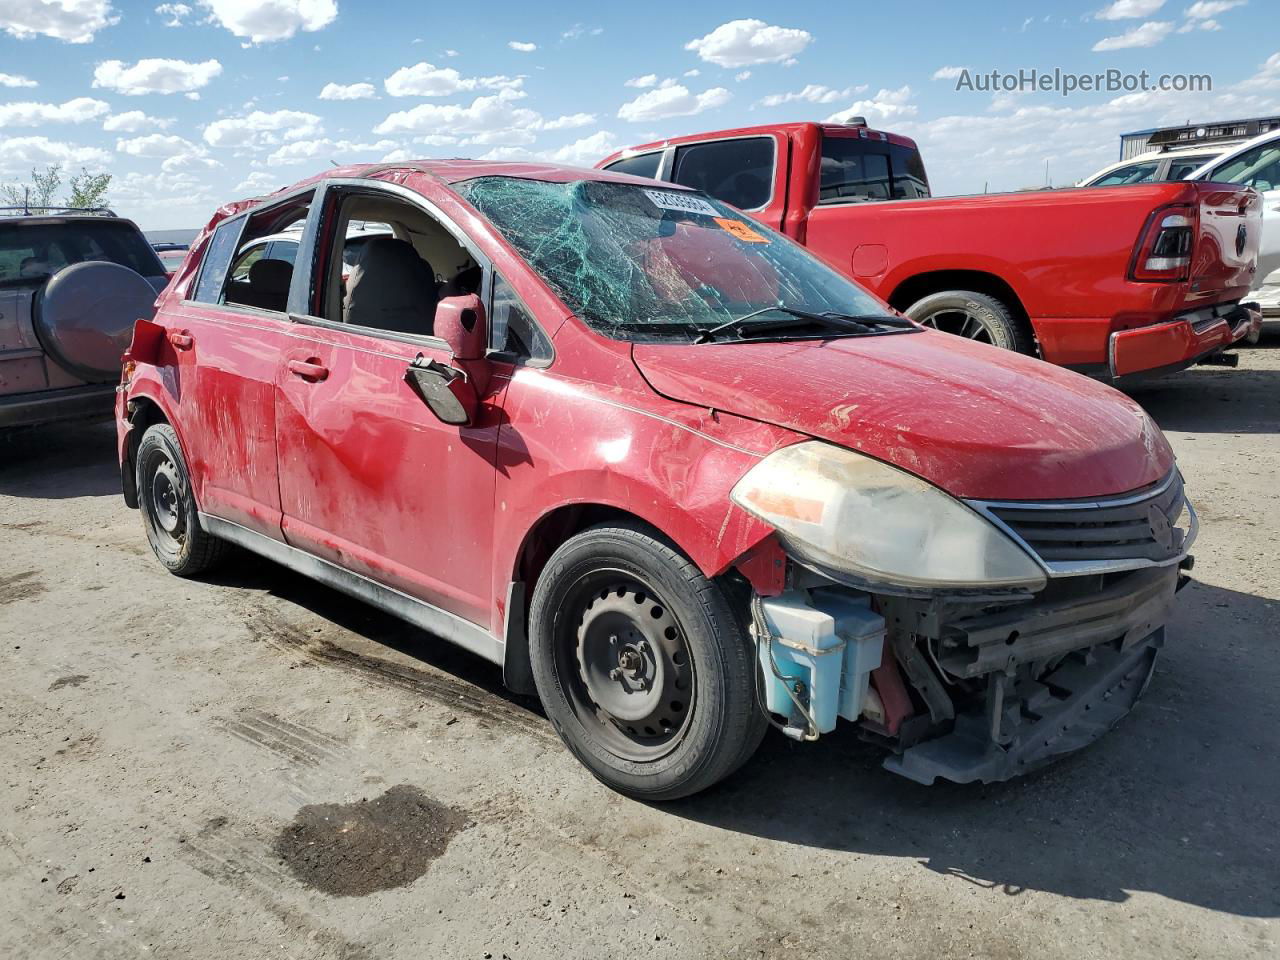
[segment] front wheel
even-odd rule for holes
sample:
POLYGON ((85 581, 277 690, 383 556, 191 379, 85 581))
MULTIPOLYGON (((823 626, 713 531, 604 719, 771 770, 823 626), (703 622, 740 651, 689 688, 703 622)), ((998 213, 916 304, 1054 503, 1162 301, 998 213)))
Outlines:
POLYGON ((935 293, 925 297, 913 304, 904 311, 905 315, 923 325, 948 333, 1017 352, 1032 355, 1036 353, 1035 341, 1031 332, 1006 304, 994 297, 973 291, 961 290, 950 290, 935 293))
POLYGON ((597 778, 615 790, 645 800, 669 800, 701 791, 731 774, 752 755, 766 730, 766 721, 754 701, 755 663, 752 646, 721 587, 703 576, 697 567, 654 531, 638 526, 595 526, 571 538, 552 555, 535 588, 530 614, 530 647, 534 677, 543 706, 565 745, 597 778))

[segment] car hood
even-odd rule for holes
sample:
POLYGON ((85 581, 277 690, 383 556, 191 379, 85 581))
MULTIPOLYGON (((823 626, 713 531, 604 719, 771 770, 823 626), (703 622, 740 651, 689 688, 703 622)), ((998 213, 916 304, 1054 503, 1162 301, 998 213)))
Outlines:
POLYGON ((1173 453, 1160 430, 1136 403, 1112 388, 1038 360, 941 333, 926 331, 817 341, 726 343, 698 345, 634 344, 633 360, 652 388, 668 398, 780 426, 866 454, 916 474, 958 497, 983 499, 1041 500, 1093 497, 1129 492, 1162 479, 1173 466, 1173 453))

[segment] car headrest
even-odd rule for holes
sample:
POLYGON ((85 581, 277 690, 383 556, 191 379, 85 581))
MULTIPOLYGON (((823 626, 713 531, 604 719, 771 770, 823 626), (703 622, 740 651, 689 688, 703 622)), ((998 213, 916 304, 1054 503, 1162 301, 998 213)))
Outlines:
POLYGON ((251 265, 248 276, 250 288, 256 293, 267 295, 287 295, 290 286, 293 267, 288 261, 276 259, 259 259, 251 265))

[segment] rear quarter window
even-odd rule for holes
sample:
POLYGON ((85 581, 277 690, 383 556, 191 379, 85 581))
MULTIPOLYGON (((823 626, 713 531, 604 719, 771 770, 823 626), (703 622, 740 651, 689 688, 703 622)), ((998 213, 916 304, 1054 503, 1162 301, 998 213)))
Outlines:
POLYGON ((662 150, 630 157, 617 161, 605 168, 611 172, 638 176, 653 179, 657 178, 662 156, 662 150))
POLYGON ((822 143, 820 181, 820 203, 922 198, 931 196, 922 160, 917 149, 891 142, 857 137, 825 136, 822 143))

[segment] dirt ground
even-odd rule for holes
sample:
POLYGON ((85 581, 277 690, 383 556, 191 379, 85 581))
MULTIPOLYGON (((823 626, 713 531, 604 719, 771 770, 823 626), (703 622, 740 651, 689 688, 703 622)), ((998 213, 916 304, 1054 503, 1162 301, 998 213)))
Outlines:
POLYGON ((1002 785, 922 787, 881 770, 878 753, 846 732, 803 747, 772 734, 745 771, 707 795, 660 807, 634 803, 600 787, 559 744, 535 703, 504 694, 496 668, 267 562, 244 557, 215 578, 191 583, 166 575, 150 556, 137 515, 120 500, 110 426, 59 429, 0 450, 0 956, 16 958, 410 958, 795 957, 1280 957, 1280 710, 1280 337, 1242 354, 1240 369, 1198 368, 1137 394, 1172 439, 1203 523, 1195 571, 1150 690, 1131 717, 1093 748, 1030 778, 1002 785))

